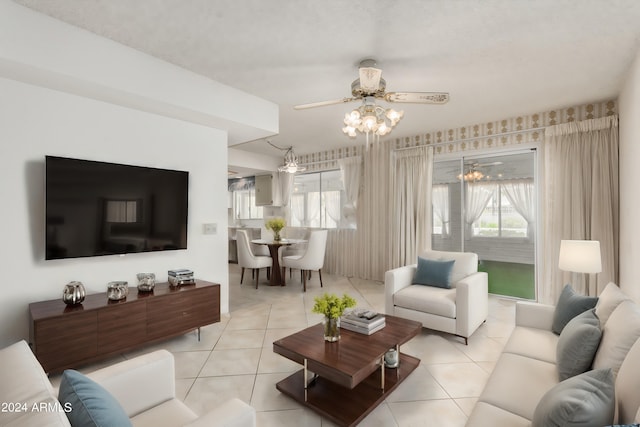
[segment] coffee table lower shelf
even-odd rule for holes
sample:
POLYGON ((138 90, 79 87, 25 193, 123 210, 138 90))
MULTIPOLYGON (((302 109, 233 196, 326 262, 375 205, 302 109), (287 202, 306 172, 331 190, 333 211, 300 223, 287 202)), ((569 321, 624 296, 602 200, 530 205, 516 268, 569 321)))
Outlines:
POLYGON ((300 370, 276 384, 276 389, 341 426, 354 426, 361 421, 376 407, 403 381, 416 369, 420 362, 417 358, 401 353, 399 367, 394 369, 385 368, 385 389, 381 391, 381 371, 377 370, 353 389, 346 388, 321 377, 317 378, 313 384, 308 387, 306 400, 304 385, 304 371, 300 370))

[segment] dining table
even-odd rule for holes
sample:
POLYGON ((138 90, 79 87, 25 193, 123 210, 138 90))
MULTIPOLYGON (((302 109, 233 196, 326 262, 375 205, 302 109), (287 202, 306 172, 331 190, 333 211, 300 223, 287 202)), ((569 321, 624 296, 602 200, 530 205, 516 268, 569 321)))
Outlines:
POLYGON ((285 282, 283 280, 279 260, 279 251, 280 247, 293 245, 307 242, 307 240, 301 239, 283 239, 279 240, 267 239, 255 239, 250 242, 259 245, 265 245, 268 247, 270 255, 272 259, 272 264, 270 278, 270 286, 285 286, 285 282))

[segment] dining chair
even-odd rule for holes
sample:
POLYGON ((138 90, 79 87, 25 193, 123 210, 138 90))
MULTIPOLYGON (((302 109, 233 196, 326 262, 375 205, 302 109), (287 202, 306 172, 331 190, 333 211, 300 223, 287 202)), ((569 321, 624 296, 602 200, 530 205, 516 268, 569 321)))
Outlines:
POLYGON ((310 233, 309 239, 306 251, 301 255, 282 256, 282 276, 284 282, 285 272, 285 268, 296 268, 301 270, 304 292, 306 292, 306 285, 308 276, 311 271, 318 270, 321 287, 323 286, 321 272, 324 262, 328 230, 317 230, 310 233))
POLYGON ((258 288, 259 272, 261 268, 267 268, 267 277, 269 277, 270 269, 272 262, 272 258, 269 256, 257 256, 252 252, 249 238, 246 230, 238 230, 236 235, 238 252, 238 264, 241 268, 241 285, 243 282, 245 268, 251 268, 255 275, 256 285, 256 289, 258 288))

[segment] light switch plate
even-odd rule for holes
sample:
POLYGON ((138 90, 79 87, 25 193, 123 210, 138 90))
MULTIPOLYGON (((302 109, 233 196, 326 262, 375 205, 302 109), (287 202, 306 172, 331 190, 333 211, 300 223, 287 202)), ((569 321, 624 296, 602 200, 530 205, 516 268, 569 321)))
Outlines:
POLYGON ((207 224, 203 224, 203 234, 217 234, 217 224, 215 223, 205 223, 207 224))

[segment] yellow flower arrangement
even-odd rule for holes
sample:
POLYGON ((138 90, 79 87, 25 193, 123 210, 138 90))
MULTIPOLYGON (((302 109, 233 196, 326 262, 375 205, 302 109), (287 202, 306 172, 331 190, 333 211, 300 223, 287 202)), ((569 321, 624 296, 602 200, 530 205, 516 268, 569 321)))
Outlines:
POLYGON ((286 222, 284 218, 280 217, 276 217, 270 219, 265 222, 265 228, 274 232, 274 240, 280 240, 280 231, 286 226, 286 222))

